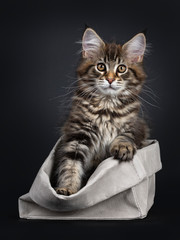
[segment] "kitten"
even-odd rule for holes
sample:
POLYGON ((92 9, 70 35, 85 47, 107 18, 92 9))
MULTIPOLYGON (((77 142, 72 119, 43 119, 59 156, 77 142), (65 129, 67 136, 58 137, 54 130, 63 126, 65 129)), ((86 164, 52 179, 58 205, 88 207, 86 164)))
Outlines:
POLYGON ((148 128, 143 119, 139 117, 140 103, 138 96, 140 92, 146 76, 143 69, 143 58, 146 46, 146 40, 143 33, 138 34, 122 46, 114 43, 105 43, 92 28, 87 28, 84 33, 82 40, 82 56, 81 61, 77 69, 78 83, 77 89, 73 97, 72 106, 69 116, 62 130, 63 135, 62 140, 57 147, 55 151, 55 170, 54 175, 56 180, 55 189, 58 194, 69 195, 76 193, 83 185, 83 181, 90 170, 95 168, 104 159, 111 156, 122 161, 128 161, 132 159, 137 149, 142 147, 144 142, 148 136, 148 128))

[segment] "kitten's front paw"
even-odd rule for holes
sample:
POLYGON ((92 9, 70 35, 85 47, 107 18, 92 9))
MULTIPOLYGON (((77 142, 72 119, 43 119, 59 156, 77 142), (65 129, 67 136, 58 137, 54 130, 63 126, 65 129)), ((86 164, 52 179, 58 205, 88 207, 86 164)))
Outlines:
POLYGON ((68 196, 73 194, 75 193, 77 193, 71 190, 66 188, 56 187, 55 190, 57 194, 68 196))
POLYGON ((128 142, 123 142, 113 141, 110 147, 110 152, 112 156, 114 156, 115 159, 118 159, 122 161, 127 161, 132 160, 133 157, 136 151, 136 146, 132 142, 126 141, 128 142))

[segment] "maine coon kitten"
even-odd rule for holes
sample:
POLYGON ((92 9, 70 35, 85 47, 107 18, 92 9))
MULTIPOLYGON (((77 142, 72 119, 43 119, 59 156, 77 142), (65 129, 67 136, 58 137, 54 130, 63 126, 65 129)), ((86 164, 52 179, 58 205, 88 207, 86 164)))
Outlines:
POLYGON ((92 28, 87 28, 82 39, 82 58, 77 70, 78 82, 77 89, 73 97, 72 108, 62 131, 63 135, 62 140, 57 147, 55 153, 55 170, 54 175, 56 180, 55 189, 58 194, 69 195, 76 193, 82 186, 84 177, 88 171, 96 167, 104 159, 111 156, 122 161, 127 161, 132 160, 137 148, 141 148, 148 135, 148 128, 143 119, 139 118, 140 102, 137 97, 140 92, 146 76, 143 69, 142 63, 146 45, 146 40, 143 33, 138 34, 122 46, 114 43, 105 43, 92 28))

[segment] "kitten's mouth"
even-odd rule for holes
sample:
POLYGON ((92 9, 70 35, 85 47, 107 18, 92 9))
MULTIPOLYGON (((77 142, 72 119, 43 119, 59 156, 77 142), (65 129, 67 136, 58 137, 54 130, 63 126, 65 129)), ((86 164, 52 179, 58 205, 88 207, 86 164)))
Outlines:
POLYGON ((117 90, 115 88, 110 85, 109 86, 108 88, 115 90, 117 90))
POLYGON ((103 88, 104 92, 104 93, 109 94, 116 94, 116 92, 117 92, 119 88, 115 87, 114 87, 110 85, 110 86, 103 88))
POLYGON ((120 89, 119 85, 117 88, 117 86, 113 86, 110 84, 107 86, 108 85, 104 86, 99 86, 102 91, 106 94, 114 94, 120 89))
POLYGON ((115 91, 119 89, 120 88, 114 87, 110 84, 109 86, 104 89, 110 90, 114 90, 115 91))
POLYGON ((118 89, 114 87, 110 85, 102 88, 106 90, 113 89, 111 90, 115 90, 118 89))

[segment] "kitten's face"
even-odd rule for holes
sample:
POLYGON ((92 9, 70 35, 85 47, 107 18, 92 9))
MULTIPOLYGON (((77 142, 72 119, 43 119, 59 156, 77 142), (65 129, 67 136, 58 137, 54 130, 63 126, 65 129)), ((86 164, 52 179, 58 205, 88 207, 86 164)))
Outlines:
POLYGON ((124 94, 127 88, 131 75, 129 71, 127 62, 120 56, 116 56, 116 58, 114 59, 108 59, 108 58, 107 54, 104 58, 101 58, 97 60, 94 66, 93 73, 94 71, 94 78, 96 87, 104 94, 107 95, 117 95, 124 92, 124 94))
POLYGON ((83 42, 83 58, 81 63, 78 69, 78 73, 81 79, 80 83, 82 83, 84 87, 86 86, 95 91, 99 91, 101 94, 106 95, 115 96, 119 95, 124 96, 130 95, 133 93, 138 94, 142 86, 145 76, 144 72, 142 68, 142 61, 145 48, 145 38, 143 34, 138 34, 131 40, 127 43, 122 46, 115 44, 116 43, 105 44, 97 34, 91 29, 87 29, 84 34, 82 44, 83 42))

